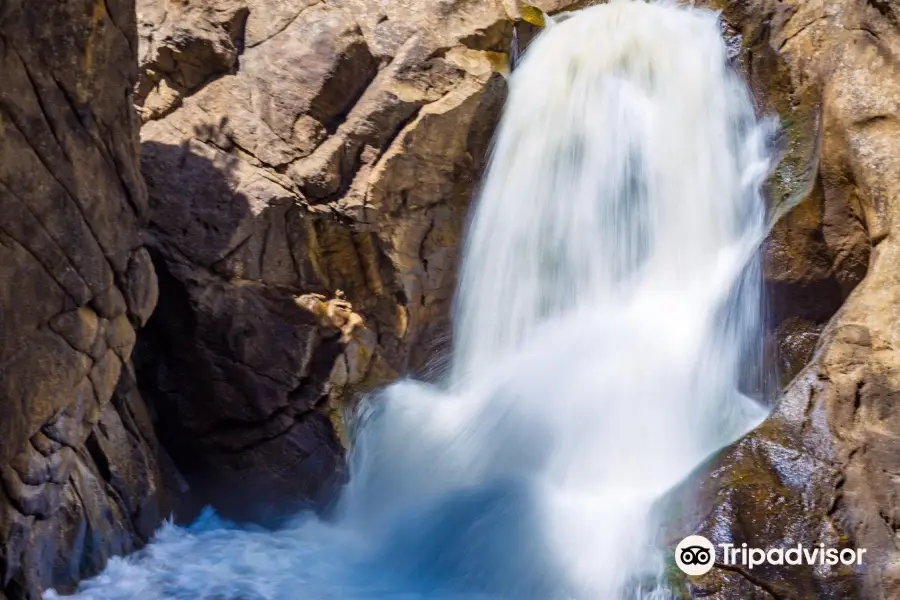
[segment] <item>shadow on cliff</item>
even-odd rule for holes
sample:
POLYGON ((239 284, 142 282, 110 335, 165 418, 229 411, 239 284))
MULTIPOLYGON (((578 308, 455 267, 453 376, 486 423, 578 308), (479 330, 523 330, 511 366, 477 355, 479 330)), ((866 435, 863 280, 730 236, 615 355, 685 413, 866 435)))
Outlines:
MULTIPOLYGON (((211 505, 229 519, 271 524, 302 509, 321 505, 344 479, 343 450, 331 422, 324 388, 342 348, 337 338, 317 330, 314 317, 294 304, 293 294, 326 291, 298 278, 283 285, 262 282, 262 265, 274 251, 273 228, 278 225, 287 237, 291 220, 302 218, 293 199, 276 200, 255 208, 241 186, 255 184, 253 168, 222 149, 227 120, 222 120, 217 127, 197 129, 192 137, 176 145, 146 140, 142 145, 142 167, 150 200, 150 222, 145 233, 159 281, 160 298, 156 311, 139 336, 135 356, 139 384, 153 414, 157 434, 184 477, 179 489, 173 491, 176 521, 192 521, 204 505, 211 505)), ((284 258, 292 272, 298 271, 292 248, 284 258)))

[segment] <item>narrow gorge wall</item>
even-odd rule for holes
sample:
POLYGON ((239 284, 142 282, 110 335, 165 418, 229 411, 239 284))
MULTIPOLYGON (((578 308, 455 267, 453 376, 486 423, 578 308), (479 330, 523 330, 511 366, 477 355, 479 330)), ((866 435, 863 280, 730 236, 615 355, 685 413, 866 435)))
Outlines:
POLYGON ((97 573, 110 555, 130 552, 147 540, 165 514, 161 471, 165 466, 147 409, 137 389, 131 358, 137 329, 147 322, 157 301, 157 283, 149 255, 141 244, 139 232, 148 207, 138 163, 138 125, 132 106, 132 90, 137 80, 135 57, 137 42, 133 5, 127 0, 44 2, 9 0, 0 3, 0 202, 0 599, 39 598, 42 590, 52 585, 67 591, 81 578, 97 573))

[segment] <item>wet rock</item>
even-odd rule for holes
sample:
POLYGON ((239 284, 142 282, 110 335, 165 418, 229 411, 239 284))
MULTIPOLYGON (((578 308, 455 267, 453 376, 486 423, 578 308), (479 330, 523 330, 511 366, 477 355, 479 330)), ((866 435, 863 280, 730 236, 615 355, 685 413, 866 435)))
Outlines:
MULTIPOLYGON (((897 268, 900 248, 894 239, 900 193, 900 157, 898 153, 900 97, 898 11, 892 4, 845 0, 793 4, 766 0, 711 1, 703 4, 723 12, 725 34, 736 48, 735 61, 752 86, 761 114, 778 116, 782 124, 784 160, 770 182, 770 215, 775 223, 764 247, 764 274, 769 291, 770 347, 785 387, 774 414, 756 431, 714 457, 667 499, 673 523, 664 542, 672 548, 687 533, 701 533, 716 543, 731 542, 765 548, 804 544, 868 549, 862 568, 763 567, 748 571, 719 565, 705 577, 677 581, 676 592, 694 598, 895 598, 899 589, 897 457, 900 453, 900 417, 893 400, 900 389, 900 357, 895 350, 900 334, 895 316, 900 284, 897 268)), ((543 10, 559 11, 577 3, 535 2, 543 10)))

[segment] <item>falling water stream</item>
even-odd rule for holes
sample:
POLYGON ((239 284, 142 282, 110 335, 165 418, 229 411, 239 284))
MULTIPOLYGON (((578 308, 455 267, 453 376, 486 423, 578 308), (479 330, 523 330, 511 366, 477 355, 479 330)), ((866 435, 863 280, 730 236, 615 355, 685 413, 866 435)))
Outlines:
POLYGON ((762 421, 766 410, 742 393, 738 384, 761 334, 758 247, 765 230, 761 185, 771 166, 766 144, 771 126, 757 122, 748 88, 729 66, 716 15, 703 10, 622 0, 582 11, 551 26, 534 41, 510 81, 511 91, 468 235, 456 309, 452 369, 441 384, 400 381, 364 403, 355 428, 350 481, 330 519, 303 516, 279 531, 237 527, 207 513, 190 529, 166 524, 151 545, 133 557, 113 559, 103 574, 83 584, 76 597, 86 600, 595 600, 668 597, 654 538, 660 521, 653 504, 711 454, 762 421))

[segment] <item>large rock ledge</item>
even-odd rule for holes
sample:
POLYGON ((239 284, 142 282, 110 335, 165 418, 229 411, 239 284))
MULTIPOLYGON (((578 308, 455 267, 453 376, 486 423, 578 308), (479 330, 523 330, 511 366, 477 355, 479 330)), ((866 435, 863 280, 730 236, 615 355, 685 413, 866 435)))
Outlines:
POLYGON ((137 41, 133 5, 127 0, 75 0, 49 3, 8 0, 0 4, 0 228, 0 597, 11 599, 37 598, 50 585, 66 591, 82 578, 96 573, 111 555, 130 552, 147 540, 165 513, 161 469, 166 467, 130 363, 137 329, 149 319, 157 300, 157 283, 150 257, 140 243, 139 230, 148 208, 138 163, 138 122, 133 112, 131 91, 137 79, 135 56, 137 41))
POLYGON ((410 370, 421 370, 449 336, 448 316, 462 228, 506 90, 504 76, 513 22, 502 2, 423 2, 211 0, 181 4, 143 0, 139 4, 143 171, 149 191, 150 217, 147 240, 161 277, 162 301, 139 344, 138 379, 160 418, 160 435, 192 487, 194 497, 236 518, 273 518, 328 493, 341 479, 343 451, 336 428, 339 412, 359 394, 410 370), (313 294, 347 303, 358 324, 348 336, 318 319, 308 303, 292 299, 313 294))

